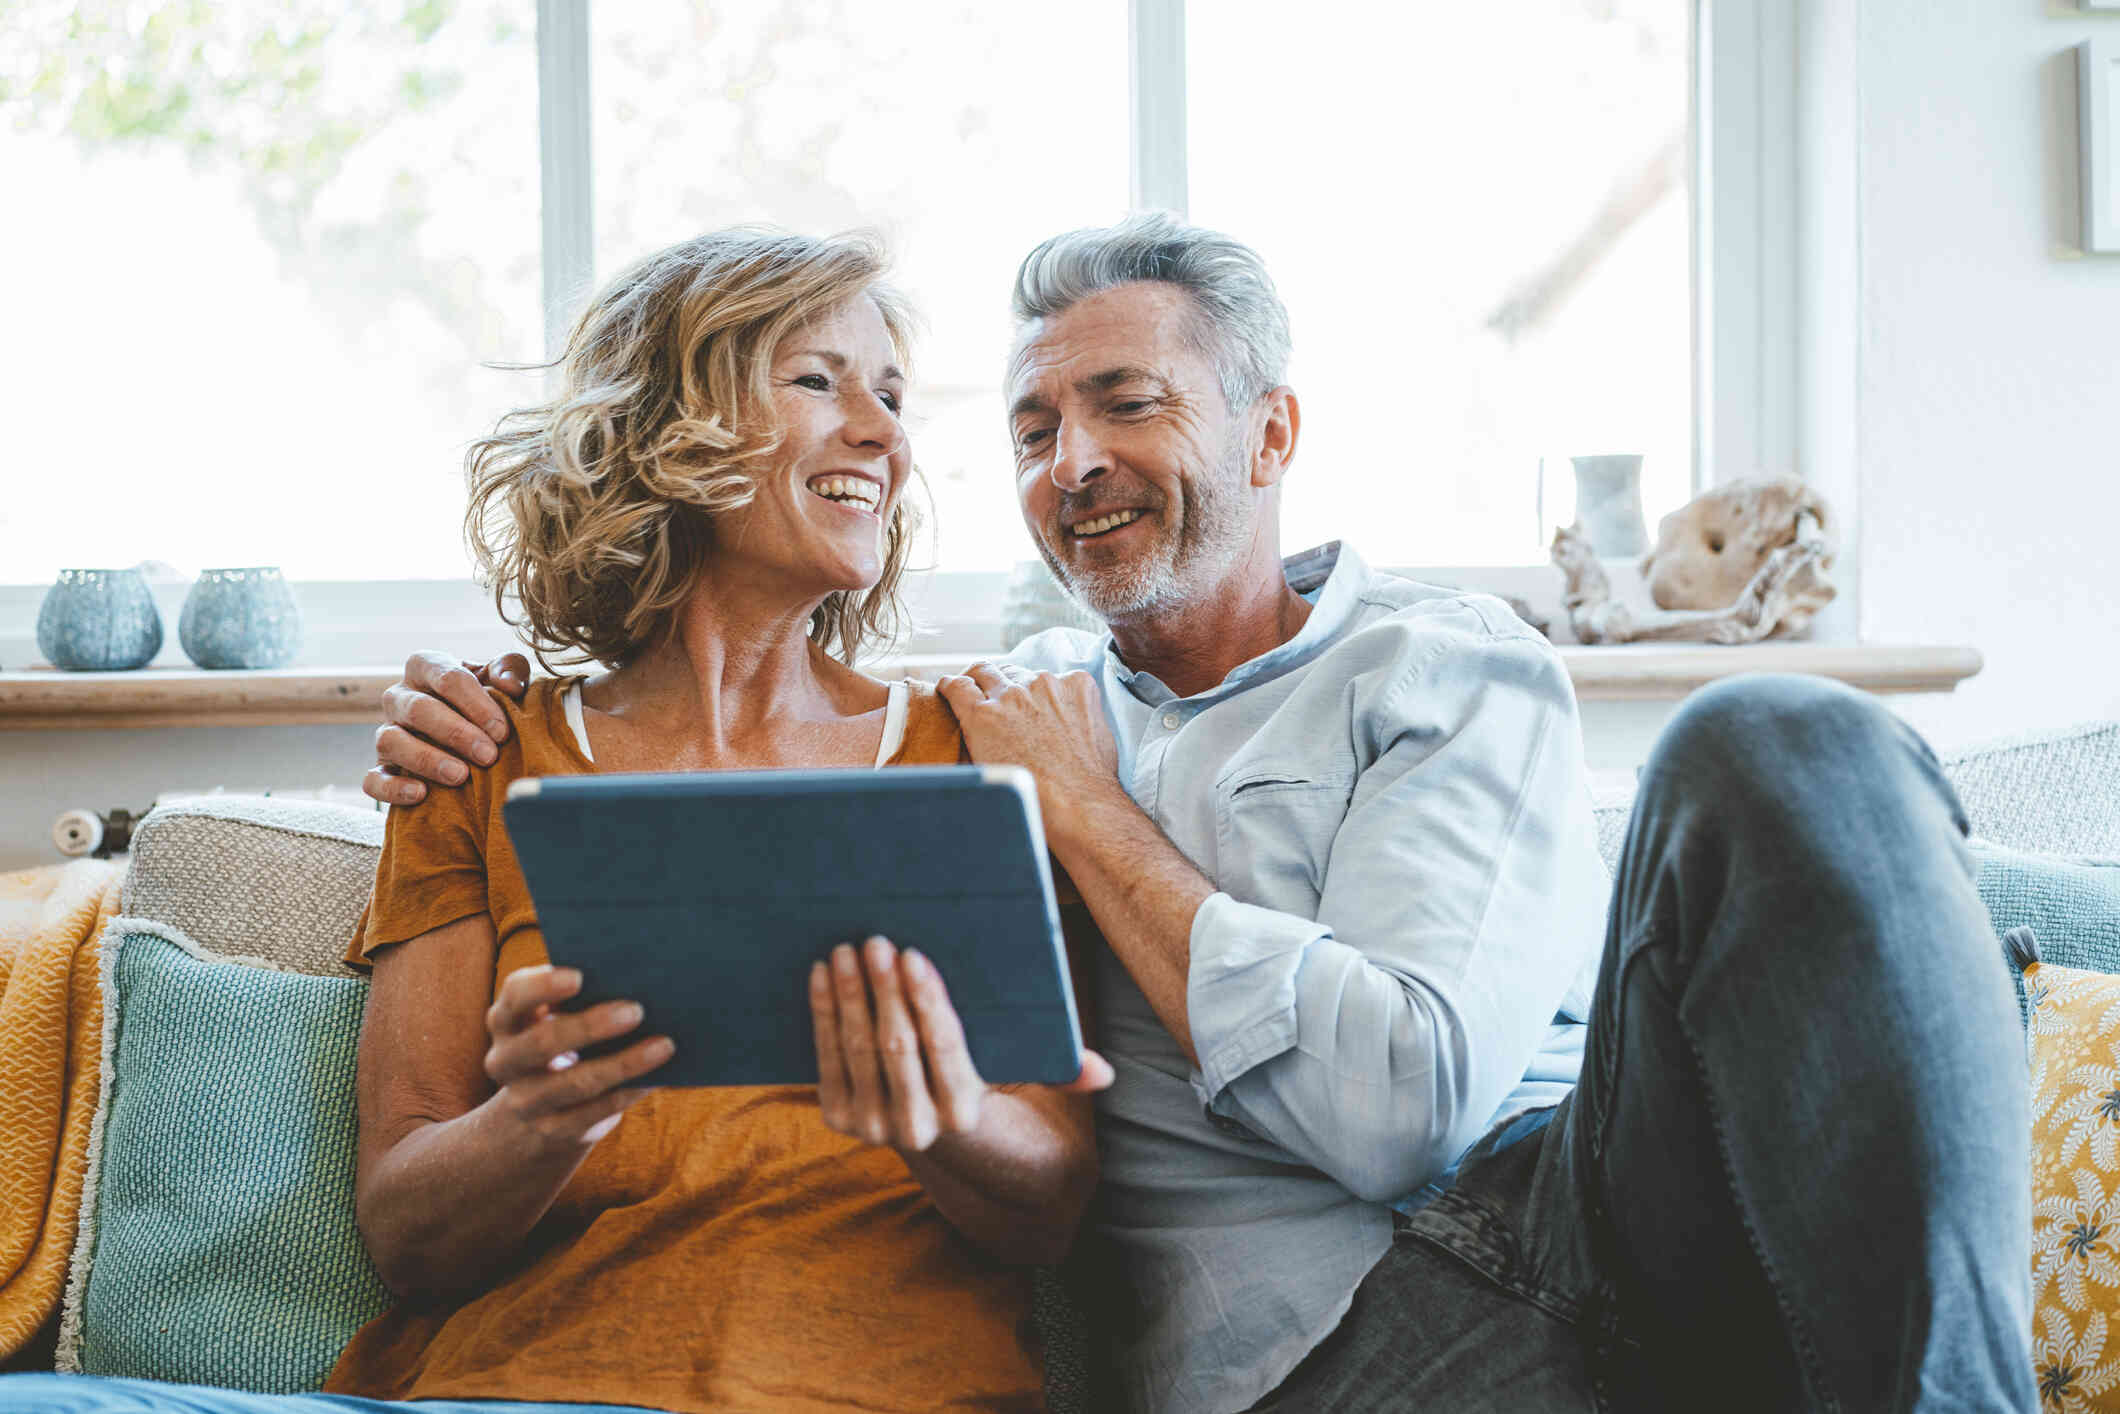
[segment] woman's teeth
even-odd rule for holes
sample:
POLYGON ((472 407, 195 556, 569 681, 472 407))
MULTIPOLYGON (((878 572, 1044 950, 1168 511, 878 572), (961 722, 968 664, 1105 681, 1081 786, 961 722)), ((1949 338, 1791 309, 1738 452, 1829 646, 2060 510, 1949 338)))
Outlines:
POLYGON ((1130 523, 1146 513, 1141 509, 1135 508, 1114 512, 1094 520, 1077 523, 1070 532, 1078 538, 1088 537, 1102 534, 1130 523))
POLYGON ((856 505, 873 512, 880 505, 881 491, 874 483, 861 478, 827 476, 812 479, 807 485, 812 492, 828 500, 856 505))

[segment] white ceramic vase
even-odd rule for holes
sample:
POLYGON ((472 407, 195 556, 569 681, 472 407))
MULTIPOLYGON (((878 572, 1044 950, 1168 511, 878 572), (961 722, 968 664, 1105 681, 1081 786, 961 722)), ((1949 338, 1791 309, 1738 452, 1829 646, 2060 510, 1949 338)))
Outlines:
POLYGON ((1621 559, 1642 555, 1649 549, 1640 485, 1643 458, 1639 453, 1571 457, 1576 479, 1576 522, 1600 559, 1621 559))

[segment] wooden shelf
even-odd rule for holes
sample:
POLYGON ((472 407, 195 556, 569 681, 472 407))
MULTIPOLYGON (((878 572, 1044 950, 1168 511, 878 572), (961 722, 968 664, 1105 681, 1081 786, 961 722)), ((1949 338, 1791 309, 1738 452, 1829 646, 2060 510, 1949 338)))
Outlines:
POLYGON ((253 670, 145 669, 126 672, 68 672, 47 668, 0 672, 0 730, 379 723, 382 691, 402 675, 402 667, 253 670))
MULTIPOLYGON (((221 671, 149 669, 118 673, 71 673, 45 668, 0 673, 0 730, 355 724, 379 723, 381 692, 401 675, 398 666, 221 671)), ((1982 669, 1982 656, 1970 647, 1781 642, 1726 648, 1691 645, 1559 646, 1582 701, 1675 700, 1716 679, 1750 671, 1824 675, 1874 693, 1946 693, 1982 669)), ((900 655, 869 666, 879 676, 935 677, 971 662, 970 654, 900 655)))
POLYGON ((1559 646, 1581 700, 1668 700, 1682 698, 1702 686, 1725 677, 1754 672, 1808 674, 1833 678, 1870 693, 1895 694, 1948 692, 1983 669, 1983 656, 1972 647, 1944 645, 1877 645, 1853 643, 1773 642, 1735 647, 1684 645, 1559 646))

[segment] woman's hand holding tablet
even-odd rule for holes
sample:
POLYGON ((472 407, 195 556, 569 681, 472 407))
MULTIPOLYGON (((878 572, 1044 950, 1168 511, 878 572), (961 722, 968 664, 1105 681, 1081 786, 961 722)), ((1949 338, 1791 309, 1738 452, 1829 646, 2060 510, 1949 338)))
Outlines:
POLYGON ((519 969, 507 976, 486 1016, 490 1042, 484 1061, 484 1071, 497 1088, 498 1112, 529 1132, 543 1148, 590 1147, 616 1127, 624 1111, 651 1091, 631 1084, 669 1060, 675 1048, 667 1036, 651 1036, 584 1062, 581 1051, 600 1045, 613 1045, 641 1024, 643 1009, 631 1001, 612 1001, 580 1012, 558 1010, 581 991, 582 979, 578 971, 546 965, 519 969))
MULTIPOLYGON (((859 948, 844 943, 810 969, 809 995, 820 1076, 819 1103, 826 1127, 864 1142, 923 1152, 940 1138, 976 1129, 987 1088, 973 1064, 945 983, 930 961, 914 949, 899 951, 884 937, 869 937, 859 948)), ((1108 1063, 1093 1051, 1084 1051, 1084 1073, 1064 1090, 1089 1091, 1107 1087, 1114 1076, 1108 1063)))

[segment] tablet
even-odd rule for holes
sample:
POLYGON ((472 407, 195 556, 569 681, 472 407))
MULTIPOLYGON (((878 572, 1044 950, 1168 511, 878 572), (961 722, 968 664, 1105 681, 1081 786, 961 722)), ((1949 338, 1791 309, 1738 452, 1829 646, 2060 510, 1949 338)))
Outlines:
POLYGON ((950 767, 591 775, 518 779, 503 804, 505 825, 531 892, 550 959, 583 972, 582 1006, 617 997, 639 1001, 647 1014, 633 1036, 667 1033, 677 1049, 644 1083, 687 1086, 815 1084, 818 1074, 807 989, 810 966, 838 945, 877 934, 929 956, 946 982, 979 1074, 989 1083, 1072 1082, 1083 1064, 1077 1016, 1032 778, 1022 768, 950 767))

